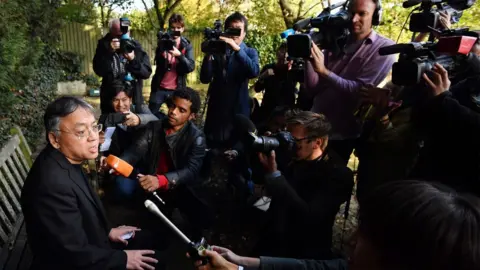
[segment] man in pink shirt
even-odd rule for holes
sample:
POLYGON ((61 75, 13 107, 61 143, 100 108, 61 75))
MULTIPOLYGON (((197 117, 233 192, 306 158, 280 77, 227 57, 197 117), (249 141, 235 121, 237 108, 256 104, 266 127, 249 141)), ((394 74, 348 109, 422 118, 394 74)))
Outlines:
MULTIPOLYGON (((194 55, 192 46, 189 40, 179 35, 174 37, 174 45, 173 49, 169 51, 165 51, 159 46, 157 47, 155 56, 156 70, 154 77, 152 78, 151 89, 149 104, 149 108, 154 114, 158 114, 159 109, 168 97, 177 89, 182 89, 186 87, 186 82, 187 74, 193 71, 195 67, 194 55)), ((182 15, 174 14, 169 19, 169 30, 172 33, 176 32, 183 33, 184 31, 184 19, 182 15)))

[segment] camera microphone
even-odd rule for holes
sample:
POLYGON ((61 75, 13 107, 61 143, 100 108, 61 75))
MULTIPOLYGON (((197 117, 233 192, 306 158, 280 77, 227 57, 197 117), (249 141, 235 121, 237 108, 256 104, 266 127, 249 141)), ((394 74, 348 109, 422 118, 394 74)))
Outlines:
POLYGON ((403 2, 402 6, 404 7, 402 8, 409 8, 419 4, 420 3, 422 2, 414 0, 412 1, 413 0, 409 0, 404 2, 403 2))

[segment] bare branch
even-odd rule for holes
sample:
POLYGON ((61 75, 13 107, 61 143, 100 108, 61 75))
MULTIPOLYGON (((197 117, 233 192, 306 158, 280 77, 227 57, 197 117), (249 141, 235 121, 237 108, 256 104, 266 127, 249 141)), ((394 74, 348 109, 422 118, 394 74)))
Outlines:
POLYGON ((305 2, 305 0, 300 0, 300 1, 298 5, 298 9, 296 17, 297 20, 300 16, 301 12, 301 11, 305 2))
POLYGON ((141 0, 145 8, 145 10, 149 19, 150 23, 155 30, 156 26, 152 18, 147 5, 145 1, 146 0, 141 0))
MULTIPOLYGON (((165 19, 169 18, 174 12, 175 10, 182 1, 183 0, 174 0, 176 1, 165 9, 164 18, 165 19)), ((171 3, 172 0, 168 0, 168 3, 171 3)))

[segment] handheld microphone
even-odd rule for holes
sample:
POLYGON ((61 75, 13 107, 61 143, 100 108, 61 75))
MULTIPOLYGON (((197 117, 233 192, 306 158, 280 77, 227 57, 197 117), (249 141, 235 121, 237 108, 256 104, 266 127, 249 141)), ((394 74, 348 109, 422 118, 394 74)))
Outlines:
POLYGON ((211 249, 211 248, 203 237, 200 242, 196 243, 193 242, 168 219, 153 202, 149 200, 145 200, 144 204, 147 209, 152 213, 161 219, 173 232, 179 236, 184 243, 188 245, 188 252, 192 259, 192 260, 196 261, 201 260, 203 265, 207 264, 208 262, 207 257, 200 257, 199 252, 207 249, 211 249))
MULTIPOLYGON (((127 178, 129 178, 134 170, 133 166, 121 159, 114 155, 109 155, 106 159, 107 164, 115 171, 121 175, 127 178)), ((157 194, 154 190, 153 194, 161 203, 165 205, 165 203, 157 194)), ((137 175, 136 171, 134 174, 137 175)))

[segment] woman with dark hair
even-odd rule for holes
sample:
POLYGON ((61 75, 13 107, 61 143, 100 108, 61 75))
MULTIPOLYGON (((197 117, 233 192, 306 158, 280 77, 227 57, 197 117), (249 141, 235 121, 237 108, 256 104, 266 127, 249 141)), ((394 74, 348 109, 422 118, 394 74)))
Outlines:
POLYGON ((470 195, 459 194, 447 187, 439 184, 416 181, 399 181, 387 183, 374 191, 371 195, 360 202, 360 211, 357 243, 350 260, 340 259, 326 261, 304 260, 265 257, 257 258, 240 257, 227 249, 219 247, 213 247, 213 251, 205 251, 204 255, 210 258, 209 264, 197 269, 219 269, 228 270, 239 269, 238 264, 246 269, 286 269, 353 270, 388 270, 392 269, 403 270, 467 270, 480 269, 480 199, 470 195))
MULTIPOLYGON (((102 133, 100 140, 101 146, 100 150, 105 158, 110 154, 120 156, 127 147, 131 145, 135 133, 138 129, 143 127, 149 122, 159 120, 156 116, 152 114, 147 105, 143 104, 141 106, 137 106, 132 103, 133 89, 129 84, 122 81, 113 81, 110 87, 110 99, 115 113, 104 114, 100 116, 99 122, 105 128, 114 127, 115 129, 111 137, 111 140, 105 141, 105 135, 102 133), (108 148, 105 144, 111 144, 108 148)), ((116 194, 120 197, 132 194, 136 181, 132 181, 121 176, 115 176, 116 186, 116 194)), ((101 163, 103 166, 103 158, 101 163)))

